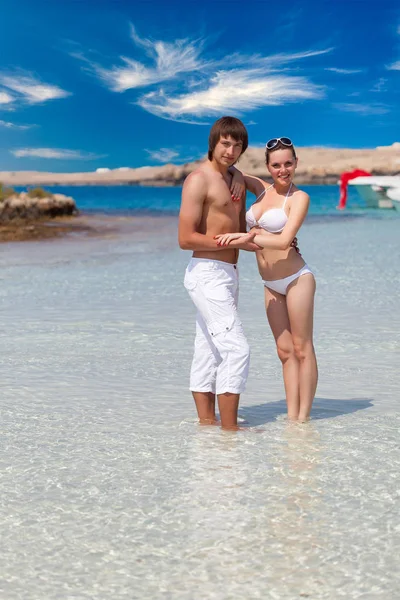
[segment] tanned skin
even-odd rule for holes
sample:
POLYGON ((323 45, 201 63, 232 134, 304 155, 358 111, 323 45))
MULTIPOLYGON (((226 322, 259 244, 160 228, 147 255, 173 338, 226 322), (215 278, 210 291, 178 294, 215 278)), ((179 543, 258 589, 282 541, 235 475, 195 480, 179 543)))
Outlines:
MULTIPOLYGON (((242 152, 242 142, 229 136, 221 137, 214 149, 212 159, 208 160, 188 176, 183 186, 181 207, 179 218, 179 244, 182 249, 193 251, 193 257, 198 258, 216 259, 231 264, 237 264, 240 249, 254 252, 261 249, 253 242, 256 232, 246 234, 245 209, 245 194, 237 201, 233 201, 230 189, 232 177, 228 170, 238 159, 242 152), (240 240, 231 242, 227 248, 217 244, 216 236, 230 232, 242 233, 240 240)), ((222 428, 236 430, 239 394, 224 393, 217 396, 222 428)), ((215 395, 210 392, 192 392, 201 424, 212 424, 216 422, 215 409, 215 395)))

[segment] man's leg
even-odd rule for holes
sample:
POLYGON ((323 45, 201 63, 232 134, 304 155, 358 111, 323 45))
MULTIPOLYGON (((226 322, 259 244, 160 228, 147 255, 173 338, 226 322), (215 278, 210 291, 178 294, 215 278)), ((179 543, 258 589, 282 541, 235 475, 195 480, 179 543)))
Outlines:
POLYGON ((209 278, 199 284, 196 292, 198 307, 202 315, 213 344, 217 351, 220 358, 216 373, 216 390, 222 427, 226 429, 237 429, 237 416, 240 394, 244 391, 249 369, 250 350, 237 312, 238 290, 238 278, 237 271, 233 266, 229 265, 214 274, 213 279, 209 278))
MULTIPOLYGON (((228 330, 225 326, 225 331, 217 334, 213 336, 214 342, 221 356, 221 362, 218 367, 217 372, 217 376, 216 389, 221 420, 221 426, 226 429, 237 429, 237 417, 240 395, 244 391, 249 369, 250 350, 240 322, 238 318, 236 310, 233 310, 234 323, 228 330)), ((227 305, 227 313, 231 310, 227 305)))
POLYGON ((208 392, 197 392, 191 391, 194 399, 199 420, 200 425, 213 425, 217 423, 215 412, 215 394, 208 392))
MULTIPOLYGON (((186 279, 185 286, 199 312, 206 327, 211 345, 216 351, 215 356, 219 356, 220 360, 217 366, 215 391, 218 397, 222 427, 228 429, 237 428, 237 413, 240 394, 244 391, 249 368, 250 351, 237 311, 238 274, 235 266, 227 264, 222 266, 210 262, 209 266, 203 263, 199 268, 195 279, 192 271, 191 277, 186 279)), ((209 382, 204 371, 199 378, 199 382, 203 387, 191 387, 192 391, 210 392, 215 390, 205 386, 209 382)))
POLYGON ((212 424, 216 423, 215 408, 215 385, 217 368, 218 364, 221 360, 208 331, 205 323, 200 313, 198 311, 196 322, 196 330, 195 347, 191 370, 190 381, 190 387, 195 402, 200 424, 212 424))
POLYGON ((221 421, 221 425, 223 429, 234 430, 238 429, 237 420, 240 395, 236 394, 224 393, 226 394, 218 394, 218 403, 221 421))

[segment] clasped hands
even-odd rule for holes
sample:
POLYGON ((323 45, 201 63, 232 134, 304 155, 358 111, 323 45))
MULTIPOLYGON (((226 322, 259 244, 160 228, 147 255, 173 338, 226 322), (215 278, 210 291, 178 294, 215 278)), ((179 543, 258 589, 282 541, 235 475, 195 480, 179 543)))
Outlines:
MULTIPOLYGON (((231 233, 219 234, 214 236, 217 241, 217 246, 226 246, 230 245, 234 247, 238 247, 240 245, 249 243, 253 242, 254 244, 254 239, 257 234, 261 233, 262 230, 258 227, 254 227, 247 233, 239 232, 235 233, 231 233)), ((262 249, 262 247, 258 246, 257 249, 262 249)))
MULTIPOLYGON (((234 248, 241 248, 255 251, 265 249, 254 242, 255 236, 264 232, 262 228, 255 226, 247 233, 242 232, 219 234, 213 237, 217 240, 217 246, 230 246, 234 248)), ((299 255, 301 255, 296 236, 291 243, 291 247, 293 247, 299 255)))

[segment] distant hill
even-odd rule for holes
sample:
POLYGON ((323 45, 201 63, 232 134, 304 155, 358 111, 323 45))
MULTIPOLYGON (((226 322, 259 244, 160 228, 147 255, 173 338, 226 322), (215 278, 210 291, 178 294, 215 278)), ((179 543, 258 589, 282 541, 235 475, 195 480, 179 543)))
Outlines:
MULTIPOLYGON (((377 175, 393 175, 400 172, 400 143, 396 142, 391 146, 372 149, 349 149, 322 147, 300 147, 296 149, 299 158, 299 162, 296 176, 296 182, 306 184, 329 184, 336 183, 342 172, 357 168, 362 169, 377 175)), ((180 185, 188 174, 201 164, 202 160, 180 165, 167 164, 159 167, 146 166, 132 169, 127 168, 75 173, 53 173, 33 171, 0 172, 0 182, 6 185, 114 185, 125 184, 155 186, 167 186, 180 185)), ((238 168, 244 172, 268 179, 268 174, 265 164, 265 152, 263 148, 250 147, 237 163, 238 168)))

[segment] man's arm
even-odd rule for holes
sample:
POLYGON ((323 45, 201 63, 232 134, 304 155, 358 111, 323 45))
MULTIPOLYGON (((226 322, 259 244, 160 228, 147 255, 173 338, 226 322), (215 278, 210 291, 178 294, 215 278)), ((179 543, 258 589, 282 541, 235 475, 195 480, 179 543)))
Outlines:
POLYGON ((203 214, 204 204, 207 197, 208 186, 206 178, 201 172, 194 172, 189 175, 184 182, 179 219, 178 237, 180 248, 187 250, 200 251, 205 250, 210 251, 219 251, 223 249, 217 245, 216 241, 212 236, 199 233, 198 229, 200 225, 203 214))

